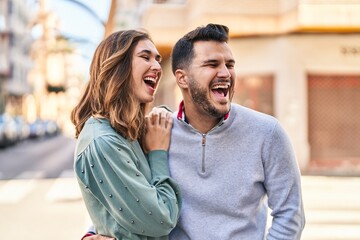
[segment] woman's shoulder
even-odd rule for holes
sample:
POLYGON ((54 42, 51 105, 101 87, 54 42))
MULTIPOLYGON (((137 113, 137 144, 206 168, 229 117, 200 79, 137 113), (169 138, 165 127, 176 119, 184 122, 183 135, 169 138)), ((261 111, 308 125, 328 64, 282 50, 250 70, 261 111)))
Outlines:
POLYGON ((90 117, 85 123, 85 124, 79 136, 79 139, 83 134, 87 138, 97 138, 105 135, 108 136, 117 136, 121 137, 115 130, 115 129, 111 127, 109 120, 104 118, 98 118, 90 117))
POLYGON ((83 152, 90 144, 97 146, 112 145, 125 144, 126 140, 112 128, 108 120, 104 119, 95 118, 91 117, 86 122, 77 140, 77 154, 83 152))

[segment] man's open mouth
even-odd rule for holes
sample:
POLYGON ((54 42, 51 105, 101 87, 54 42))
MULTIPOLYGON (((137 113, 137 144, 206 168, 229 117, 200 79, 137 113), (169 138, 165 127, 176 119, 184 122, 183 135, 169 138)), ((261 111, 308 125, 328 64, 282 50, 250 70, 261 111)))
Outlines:
POLYGON ((219 83, 215 84, 211 87, 211 91, 216 95, 219 96, 226 97, 229 91, 230 86, 231 86, 230 82, 225 82, 227 83, 219 83))

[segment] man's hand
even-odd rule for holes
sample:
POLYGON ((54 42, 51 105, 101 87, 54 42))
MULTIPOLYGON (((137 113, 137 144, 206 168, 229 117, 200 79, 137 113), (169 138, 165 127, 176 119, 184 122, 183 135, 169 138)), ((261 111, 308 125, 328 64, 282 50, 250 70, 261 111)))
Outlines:
POLYGON ((88 236, 82 239, 85 240, 115 240, 115 238, 110 238, 112 237, 103 236, 98 234, 96 235, 88 236))

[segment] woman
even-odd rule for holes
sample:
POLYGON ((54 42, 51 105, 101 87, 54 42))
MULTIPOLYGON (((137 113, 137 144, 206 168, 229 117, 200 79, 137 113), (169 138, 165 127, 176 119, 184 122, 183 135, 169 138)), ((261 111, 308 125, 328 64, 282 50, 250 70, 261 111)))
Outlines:
POLYGON ((132 30, 115 32, 100 43, 95 52, 90 68, 90 79, 81 100, 72 112, 71 118, 76 128, 77 145, 75 155, 74 169, 79 183, 84 201, 97 233, 119 239, 165 239, 177 222, 181 205, 181 199, 177 185, 169 176, 167 152, 169 146, 172 123, 171 115, 156 115, 145 118, 145 113, 147 105, 154 100, 154 95, 162 73, 160 64, 161 58, 155 46, 146 32, 132 30))

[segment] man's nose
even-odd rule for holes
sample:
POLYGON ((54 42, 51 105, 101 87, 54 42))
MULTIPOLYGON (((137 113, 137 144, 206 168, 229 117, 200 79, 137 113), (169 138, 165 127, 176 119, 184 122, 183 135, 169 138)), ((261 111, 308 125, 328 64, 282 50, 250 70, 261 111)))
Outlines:
POLYGON ((226 65, 222 65, 221 68, 218 73, 218 77, 222 78, 226 78, 227 79, 231 77, 231 75, 230 71, 226 65))

